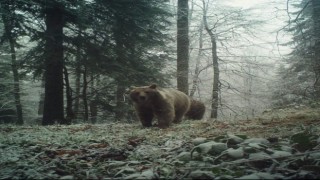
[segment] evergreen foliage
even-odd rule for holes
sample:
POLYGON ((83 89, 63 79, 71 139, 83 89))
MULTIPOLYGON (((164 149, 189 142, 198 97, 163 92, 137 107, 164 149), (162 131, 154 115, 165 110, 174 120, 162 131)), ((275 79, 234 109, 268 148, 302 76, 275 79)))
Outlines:
POLYGON ((3 123, 15 123, 17 119, 16 114, 13 94, 12 91, 12 79, 11 75, 9 71, 10 69, 10 65, 9 54, 4 53, 7 48, 6 49, 6 46, 0 48, 0 124, 3 123))
MULTIPOLYGON (((168 19, 171 15, 167 6, 167 0, 96 0, 92 1, 82 0, 77 1, 69 0, 56 0, 52 1, 44 0, 31 0, 29 1, 20 0, 8 1, 10 5, 15 7, 18 19, 14 26, 17 31, 16 37, 27 37, 31 40, 28 47, 28 52, 23 55, 20 74, 28 74, 32 73, 35 78, 41 80, 44 72, 45 64, 46 25, 45 22, 46 13, 44 10, 49 7, 53 7, 57 5, 63 7, 61 13, 63 17, 63 58, 65 71, 69 72, 64 76, 65 80, 70 79, 73 84, 74 79, 81 79, 81 82, 76 85, 72 84, 68 87, 71 95, 69 101, 75 106, 75 99, 79 98, 83 99, 88 97, 89 105, 91 101, 97 103, 95 106, 105 107, 105 111, 113 112, 115 106, 110 102, 115 100, 116 88, 119 84, 125 87, 133 85, 144 85, 150 83, 166 84, 169 76, 163 74, 164 62, 170 59, 165 53, 168 49, 167 45, 168 39, 168 35, 164 33, 170 23, 168 19), (88 90, 85 95, 83 93, 84 86, 88 90), (83 82, 83 76, 87 76, 87 80, 83 82), (76 92, 77 88, 81 90, 76 92)), ((80 109, 84 108, 84 104, 80 104, 80 109)), ((0 36, 7 37, 3 32, 0 36)))
MULTIPOLYGON (((8 44, 3 42, 1 47, 0 45, 0 123, 14 123, 16 120, 16 113, 14 107, 14 103, 13 99, 14 99, 12 92, 12 83, 11 79, 12 79, 10 72, 10 54, 9 54, 5 52, 9 52, 9 49, 8 44)), ((0 17, 0 33, 4 35, 4 28, 0 17)))
POLYGON ((295 4, 291 5, 299 10, 289 15, 292 17, 288 28, 286 30, 294 35, 291 41, 285 45, 291 46, 293 50, 289 55, 286 61, 286 65, 282 66, 281 67, 278 72, 281 78, 277 83, 278 87, 274 94, 275 105, 281 106, 295 103, 297 104, 310 103, 320 98, 317 88, 318 84, 320 71, 319 66, 319 43, 320 35, 316 28, 319 24, 320 16, 315 14, 314 11, 320 10, 319 3, 311 0, 303 0, 295 4))

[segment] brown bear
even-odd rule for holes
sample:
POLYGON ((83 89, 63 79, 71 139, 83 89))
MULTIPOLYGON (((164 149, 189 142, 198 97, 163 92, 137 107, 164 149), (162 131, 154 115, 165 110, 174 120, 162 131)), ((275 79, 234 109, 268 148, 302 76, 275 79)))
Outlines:
POLYGON ((203 118, 205 111, 205 107, 204 103, 201 102, 193 99, 191 99, 191 102, 189 110, 185 115, 188 119, 199 120, 201 120, 203 118))
POLYGON ((174 89, 168 88, 162 88, 158 87, 154 83, 153 85, 140 87, 134 87, 130 92, 130 97, 133 101, 136 112, 141 122, 144 127, 148 127, 152 126, 152 121, 155 116, 158 120, 158 127, 163 128, 167 128, 172 123, 180 123, 184 115, 188 112, 190 105, 191 101, 189 97, 184 93, 180 91, 174 89))

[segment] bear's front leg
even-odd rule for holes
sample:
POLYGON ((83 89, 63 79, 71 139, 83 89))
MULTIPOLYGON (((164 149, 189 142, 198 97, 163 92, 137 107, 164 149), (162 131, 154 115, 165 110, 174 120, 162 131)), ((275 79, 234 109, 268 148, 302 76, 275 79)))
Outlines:
POLYGON ((175 113, 172 111, 161 111, 159 112, 158 110, 157 114, 158 122, 158 127, 161 128, 168 128, 173 121, 175 116, 175 113))
POLYGON ((141 122, 144 127, 151 127, 152 125, 152 120, 154 116, 152 110, 150 109, 143 109, 145 110, 140 110, 138 113, 139 118, 141 122))

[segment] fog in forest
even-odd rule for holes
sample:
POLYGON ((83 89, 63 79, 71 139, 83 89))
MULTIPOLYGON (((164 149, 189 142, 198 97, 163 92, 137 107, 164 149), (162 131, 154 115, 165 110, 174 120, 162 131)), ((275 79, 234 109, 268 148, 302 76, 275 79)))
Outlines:
POLYGON ((320 0, 22 0, 0 0, 0 179, 320 179, 320 7, 320 0))
MULTIPOLYGON (((188 65, 187 70, 188 95, 204 103, 206 107, 205 119, 217 119, 223 121, 249 119, 261 115, 264 111, 285 106, 296 106, 314 103, 317 96, 317 71, 312 68, 317 66, 317 60, 313 60, 317 50, 318 35, 315 31, 318 23, 313 4, 306 0, 290 0, 286 1, 270 0, 251 1, 247 0, 221 1, 201 0, 189 0, 188 5, 188 65), (219 76, 217 83, 217 97, 213 98, 214 71, 213 56, 217 57, 219 76), (212 50, 212 38, 214 38, 216 49, 215 56, 212 50), (216 107, 217 117, 212 116, 213 106, 216 107)), ((59 56, 63 57, 63 71, 61 75, 63 87, 59 92, 63 94, 63 116, 74 123, 89 122, 111 122, 115 121, 132 122, 136 120, 127 90, 132 86, 145 86, 155 83, 162 87, 179 89, 177 82, 178 69, 177 64, 177 1, 172 0, 167 2, 160 1, 153 5, 144 5, 142 1, 136 6, 146 8, 145 13, 130 3, 120 2, 105 3, 98 1, 80 1, 75 4, 65 1, 65 9, 71 9, 61 13, 62 22, 63 50, 59 56), (123 5, 122 9, 118 6, 123 5)), ((1 64, 1 90, 0 103, 2 122, 17 122, 19 118, 19 105, 24 124, 40 124, 43 118, 43 109, 45 98, 46 70, 46 59, 57 58, 59 54, 45 43, 49 20, 41 10, 44 6, 50 8, 56 4, 40 2, 35 3, 20 1, 12 3, 4 1, 1 4, 1 19, 0 23, 1 43, 0 56, 1 64), (19 88, 17 93, 17 83, 19 88)), ((53 12, 53 29, 58 21, 53 12)), ((57 106, 53 104, 46 106, 57 106)))

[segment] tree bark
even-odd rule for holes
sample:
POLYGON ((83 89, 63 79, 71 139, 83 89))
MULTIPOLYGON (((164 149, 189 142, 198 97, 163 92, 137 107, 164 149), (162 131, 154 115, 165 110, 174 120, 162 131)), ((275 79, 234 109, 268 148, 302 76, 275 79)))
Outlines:
POLYGON ((188 82, 189 60, 189 39, 188 34, 189 30, 188 21, 188 0, 178 0, 177 25, 177 86, 178 90, 179 90, 187 94, 188 94, 189 88, 188 82))
POLYGON ((81 74, 81 65, 82 59, 81 48, 83 47, 82 42, 83 41, 82 34, 83 28, 81 24, 80 22, 78 25, 79 26, 77 38, 76 49, 75 66, 75 74, 76 78, 75 83, 75 90, 74 111, 75 117, 76 119, 79 113, 80 100, 81 94, 80 96, 81 74))
POLYGON ((246 87, 244 93, 244 101, 245 101, 247 105, 245 115, 246 113, 247 119, 249 119, 254 117, 254 109, 252 107, 252 89, 253 85, 252 68, 250 62, 248 62, 247 68, 246 72, 247 70, 248 77, 244 79, 244 86, 246 87))
POLYGON ((115 116, 116 120, 120 121, 124 120, 125 117, 127 112, 126 113, 125 107, 125 103, 123 97, 124 99, 123 95, 125 92, 125 86, 124 86, 119 83, 118 82, 116 93, 116 105, 115 116))
POLYGON ((14 29, 15 17, 15 12, 14 3, 10 7, 9 2, 10 1, 5 1, 0 3, 0 8, 6 9, 9 13, 7 14, 2 13, 2 20, 3 20, 6 37, 9 43, 11 56, 11 64, 13 76, 13 91, 15 102, 17 116, 17 120, 16 124, 21 125, 24 123, 23 118, 22 107, 20 95, 19 76, 17 64, 16 59, 15 42, 15 38, 13 34, 12 33, 13 27, 14 29))
POLYGON ((94 124, 96 123, 97 119, 98 110, 97 103, 96 99, 92 99, 89 104, 90 110, 90 115, 91 123, 94 124))
POLYGON ((314 53, 314 72, 316 77, 314 85, 316 97, 316 99, 320 100, 320 1, 318 0, 313 0, 311 1, 312 9, 312 17, 314 24, 314 38, 315 42, 314 53))
MULTIPOLYGON (((123 62, 127 61, 127 59, 125 55, 126 51, 125 47, 129 47, 125 44, 128 43, 125 38, 122 33, 126 29, 123 29, 123 23, 125 23, 125 22, 122 17, 117 17, 117 21, 115 29, 113 31, 115 39, 116 47, 116 52, 117 58, 116 58, 118 62, 123 62)), ((125 88, 124 83, 126 79, 125 79, 121 76, 120 76, 115 77, 115 78, 117 82, 116 93, 116 107, 114 111, 115 113, 115 119, 119 121, 120 121, 124 119, 126 113, 125 106, 123 99, 123 95, 125 92, 125 88)))
POLYGON ((71 120, 74 119, 74 114, 72 106, 73 100, 72 91, 70 86, 69 77, 68 71, 66 67, 64 67, 64 75, 66 90, 66 103, 67 101, 66 108, 66 118, 67 124, 71 124, 71 120))
POLYGON ((84 121, 87 122, 89 118, 88 102, 87 91, 88 84, 87 79, 87 68, 88 67, 84 66, 83 79, 83 89, 82 94, 84 109, 84 121))
POLYGON ((63 95, 63 68, 64 64, 63 55, 63 25, 64 27, 63 18, 63 5, 56 3, 52 3, 52 6, 48 7, 49 6, 45 7, 45 11, 46 17, 45 21, 46 25, 45 38, 46 41, 45 46, 45 90, 44 111, 42 125, 51 125, 56 122, 64 124, 65 122, 64 118, 63 95))
POLYGON ((210 117, 213 118, 217 118, 218 116, 218 111, 219 93, 219 64, 218 60, 217 51, 216 37, 215 35, 209 27, 207 21, 206 13, 207 11, 205 7, 205 3, 204 0, 203 1, 203 15, 204 25, 206 30, 210 37, 211 43, 212 58, 213 70, 213 82, 212 95, 212 99, 211 108, 212 108, 210 117))
POLYGON ((40 98, 39 102, 38 111, 38 115, 43 115, 44 101, 44 99, 45 95, 43 89, 44 91, 45 86, 45 82, 44 75, 42 75, 41 82, 41 90, 39 100, 40 98))
POLYGON ((76 67, 75 73, 76 77, 75 84, 75 93, 74 108, 75 118, 79 117, 78 116, 80 103, 80 96, 81 98, 80 92, 81 88, 80 87, 81 78, 80 63, 77 62, 76 67))
POLYGON ((199 80, 200 68, 199 70, 200 60, 202 55, 203 47, 203 19, 200 25, 199 32, 199 47, 198 54, 196 58, 196 65, 193 77, 192 87, 190 93, 190 97, 193 97, 195 93, 198 88, 199 80))
MULTIPOLYGON (((89 106, 90 108, 90 120, 92 124, 95 124, 97 119, 98 110, 97 103, 97 96, 95 90, 95 81, 93 73, 91 73, 91 86, 90 84, 91 88, 90 86, 91 92, 90 91, 91 95, 89 106)), ((98 83, 98 79, 97 77, 96 83, 98 83)))

